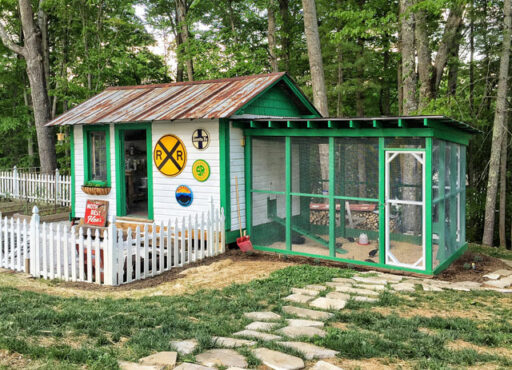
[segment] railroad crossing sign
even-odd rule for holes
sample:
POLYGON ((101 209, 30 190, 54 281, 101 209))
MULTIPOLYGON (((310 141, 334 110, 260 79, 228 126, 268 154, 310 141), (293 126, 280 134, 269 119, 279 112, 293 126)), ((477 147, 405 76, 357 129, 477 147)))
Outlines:
POLYGON ((187 158, 187 154, 185 146, 181 140, 176 135, 165 135, 159 139, 155 146, 153 159, 156 166, 161 173, 167 176, 176 176, 182 172, 186 164, 187 158))
POLYGON ((209 133, 204 129, 197 129, 193 132, 192 137, 192 142, 194 146, 196 149, 203 150, 207 148, 209 144, 209 133))

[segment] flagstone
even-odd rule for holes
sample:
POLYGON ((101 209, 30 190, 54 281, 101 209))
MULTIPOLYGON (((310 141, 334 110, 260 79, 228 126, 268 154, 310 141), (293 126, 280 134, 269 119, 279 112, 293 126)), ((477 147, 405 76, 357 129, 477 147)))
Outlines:
POLYGON ((232 349, 212 349, 207 351, 200 354, 196 355, 196 361, 205 366, 215 367, 217 366, 246 368, 248 364, 244 356, 232 349))
POLYGON ((292 293, 299 294, 301 294, 313 296, 317 296, 319 293, 319 291, 318 290, 302 288, 292 288, 292 293))
POLYGON ((250 330, 265 331, 269 331, 273 329, 274 327, 279 326, 279 323, 271 322, 266 322, 256 321, 249 324, 245 327, 245 329, 250 330))
POLYGON ((298 370, 304 368, 304 362, 301 358, 265 348, 258 348, 253 351, 254 356, 260 360, 264 365, 272 369, 277 370, 298 370))
POLYGON ((261 332, 253 330, 243 330, 232 334, 235 336, 247 337, 254 338, 266 341, 270 341, 282 339, 280 336, 272 334, 266 333, 261 332))
POLYGON ((311 337, 316 336, 325 337, 326 333, 323 329, 318 328, 314 327, 301 327, 287 326, 276 331, 279 333, 287 336, 292 338, 303 337, 311 337))
POLYGON ((346 304, 346 300, 328 298, 326 297, 321 297, 316 299, 309 304, 310 306, 322 309, 336 310, 340 310, 344 308, 346 304))
POLYGON ((288 326, 305 327, 324 327, 324 323, 320 321, 303 319, 287 319, 288 326))
POLYGON ((180 354, 183 355, 187 355, 191 353, 197 348, 198 344, 197 340, 193 339, 188 339, 190 340, 175 341, 171 341, 170 343, 173 348, 180 354))
POLYGON ((212 337, 212 339, 217 346, 232 348, 235 348, 245 346, 252 346, 256 344, 256 343, 257 342, 248 340, 226 337, 212 337))
POLYGON ((287 301, 298 303, 306 303, 313 299, 314 297, 310 295, 307 295, 295 293, 283 298, 283 299, 287 301))
POLYGON ((315 365, 310 368, 310 370, 343 370, 343 369, 325 361, 318 361, 315 365))
POLYGON ((303 354, 306 359, 309 360, 317 358, 332 358, 336 356, 339 352, 329 349, 312 344, 308 343, 292 341, 285 342, 276 342, 279 344, 286 347, 291 348, 303 354))
POLYGON ((244 313, 244 316, 249 319, 253 320, 262 321, 273 321, 280 320, 281 316, 278 314, 271 312, 247 312, 249 313, 244 313))
POLYGON ((293 315, 303 318, 317 320, 327 320, 333 316, 333 314, 327 312, 315 310, 308 309, 294 306, 283 306, 282 308, 284 312, 293 315))

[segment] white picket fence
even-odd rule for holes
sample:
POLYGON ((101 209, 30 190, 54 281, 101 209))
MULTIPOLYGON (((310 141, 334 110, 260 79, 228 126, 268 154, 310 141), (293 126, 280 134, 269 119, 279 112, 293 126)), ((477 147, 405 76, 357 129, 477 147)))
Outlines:
POLYGON ((45 174, 19 171, 15 166, 12 171, 0 171, 0 195, 5 197, 24 200, 31 202, 42 202, 56 204, 64 206, 71 206, 71 176, 60 174, 57 168, 54 174, 45 174))
POLYGON ((225 249, 225 217, 222 209, 214 210, 213 205, 211 210, 205 213, 163 223, 141 224, 132 229, 122 229, 117 227, 115 222, 110 222, 108 228, 94 230, 68 226, 63 224, 40 224, 38 210, 35 206, 30 224, 11 218, 0 218, 0 267, 25 272, 26 259, 29 259, 30 274, 35 277, 111 285, 119 285, 155 276, 176 267, 181 267, 197 261, 223 253, 225 249))

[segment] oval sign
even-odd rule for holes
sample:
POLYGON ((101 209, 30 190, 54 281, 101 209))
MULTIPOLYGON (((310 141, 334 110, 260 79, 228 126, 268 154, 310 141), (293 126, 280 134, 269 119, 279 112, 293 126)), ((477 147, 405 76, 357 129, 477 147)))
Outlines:
POLYGON ((193 132, 192 137, 192 142, 195 148, 201 150, 203 150, 207 148, 209 144, 209 134, 207 130, 203 129, 197 129, 193 132))
POLYGON ((187 159, 187 152, 184 144, 176 135, 165 135, 159 139, 155 146, 153 157, 155 165, 161 173, 167 176, 176 176, 180 174, 185 167, 187 159))
POLYGON ((193 194, 191 190, 188 186, 184 185, 179 185, 175 192, 175 196, 178 203, 179 204, 184 207, 187 207, 191 205, 193 200, 193 194))
POLYGON ((192 172, 195 179, 201 182, 205 181, 209 178, 210 174, 210 168, 208 164, 205 160, 199 159, 194 162, 192 168, 192 172))

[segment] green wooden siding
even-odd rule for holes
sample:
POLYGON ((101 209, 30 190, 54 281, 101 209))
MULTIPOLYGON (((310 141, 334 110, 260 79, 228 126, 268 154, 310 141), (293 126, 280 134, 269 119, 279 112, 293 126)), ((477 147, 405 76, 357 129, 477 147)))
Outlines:
POLYGON ((280 85, 276 85, 266 92, 265 94, 261 95, 251 102, 240 111, 244 114, 248 114, 272 116, 295 117, 300 117, 304 108, 299 106, 292 101, 290 93, 286 91, 280 85))

